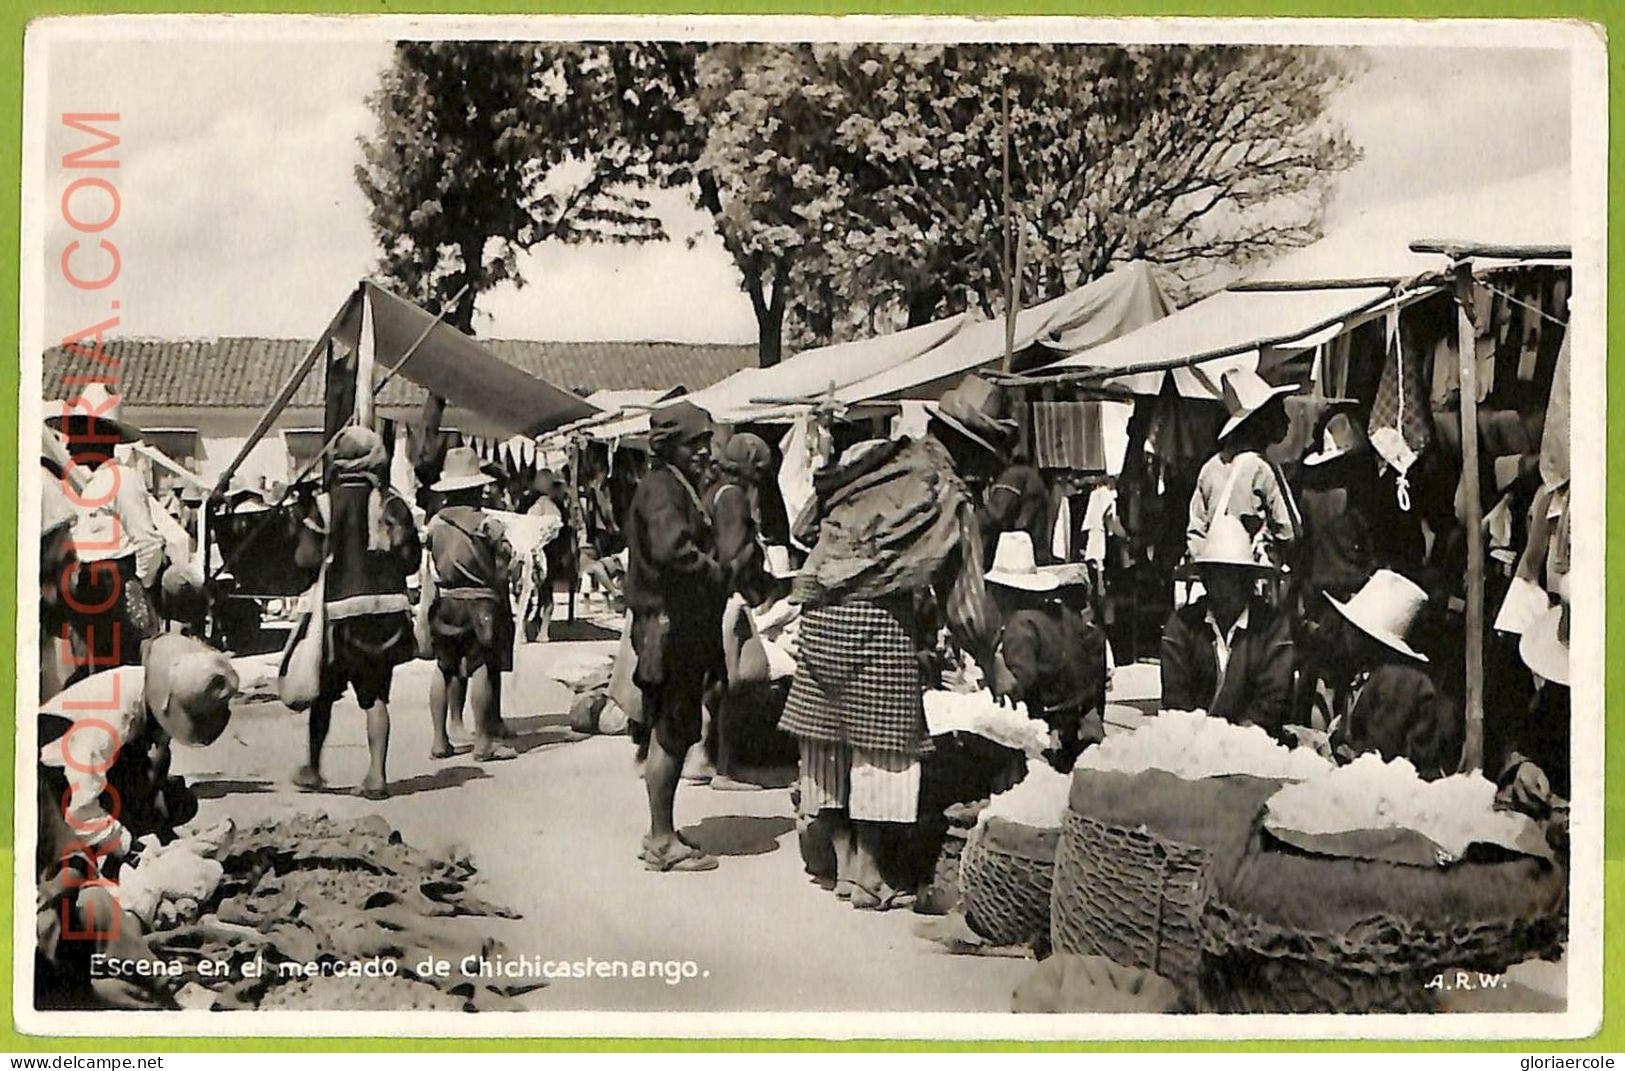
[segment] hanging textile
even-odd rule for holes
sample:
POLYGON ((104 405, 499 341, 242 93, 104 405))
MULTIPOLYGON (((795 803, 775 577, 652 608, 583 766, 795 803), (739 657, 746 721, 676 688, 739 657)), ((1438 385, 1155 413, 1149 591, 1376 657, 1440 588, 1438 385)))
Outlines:
POLYGON ((1406 354, 1400 329, 1398 309, 1388 311, 1386 327, 1388 355, 1373 403, 1369 426, 1369 440, 1378 456, 1399 474, 1397 493, 1401 507, 1408 511, 1410 507, 1409 490, 1406 475, 1431 438, 1426 399, 1422 386, 1421 363, 1417 354, 1406 354))
POLYGON ((827 432, 820 428, 815 418, 809 414, 795 421, 779 444, 783 459, 778 478, 779 488, 793 532, 796 520, 814 497, 813 477, 825 462, 830 448, 827 432))
POLYGON ((1570 340, 1566 331, 1557 356, 1540 445, 1540 472, 1543 484, 1552 488, 1565 483, 1570 479, 1570 340))
POLYGON ((1036 464, 1041 468, 1055 468, 1079 471, 1105 471, 1105 452, 1099 402, 1034 402, 1032 406, 1032 439, 1036 464))

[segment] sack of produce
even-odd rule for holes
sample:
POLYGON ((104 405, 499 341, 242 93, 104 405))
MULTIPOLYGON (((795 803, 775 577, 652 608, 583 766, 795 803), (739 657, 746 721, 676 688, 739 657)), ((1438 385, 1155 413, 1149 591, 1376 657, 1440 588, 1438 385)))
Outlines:
POLYGON ((1460 970, 1495 974, 1524 959, 1557 955, 1566 933, 1567 875, 1551 858, 1541 834, 1525 816, 1493 810, 1494 786, 1474 773, 1424 782, 1409 764, 1372 755, 1312 780, 1284 787, 1267 802, 1263 823, 1234 868, 1219 875, 1204 919, 1202 1001, 1205 1010, 1325 1013, 1436 1011, 1442 990, 1428 982, 1460 970))

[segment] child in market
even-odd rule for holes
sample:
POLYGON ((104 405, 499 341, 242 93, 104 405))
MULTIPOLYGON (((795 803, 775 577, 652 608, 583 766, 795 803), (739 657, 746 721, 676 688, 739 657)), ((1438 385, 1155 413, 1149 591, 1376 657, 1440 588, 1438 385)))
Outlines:
POLYGON ((1330 746, 1338 761, 1349 761, 1363 753, 1378 752, 1386 762, 1401 757, 1411 762, 1423 779, 1434 780, 1457 771, 1464 732, 1461 715, 1435 685, 1427 669, 1427 657, 1411 646, 1407 636, 1427 602, 1427 593, 1403 575, 1379 569, 1354 596, 1345 601, 1327 597, 1345 623, 1340 640, 1350 675, 1336 690, 1330 746))
POLYGON ((1107 670, 1103 630, 1085 618, 1077 606, 1086 600, 1087 573, 1083 565, 1037 565, 1031 540, 1025 533, 1009 532, 1000 537, 993 565, 986 575, 1004 620, 995 693, 1025 704, 1030 716, 1050 726, 1052 747, 1045 755, 1057 770, 1068 773, 1084 749, 1102 739, 1107 670))

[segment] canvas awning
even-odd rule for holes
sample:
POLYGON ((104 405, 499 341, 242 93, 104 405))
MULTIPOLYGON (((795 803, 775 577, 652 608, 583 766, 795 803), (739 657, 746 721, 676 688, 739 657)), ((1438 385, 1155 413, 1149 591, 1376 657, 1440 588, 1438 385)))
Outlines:
POLYGON ((1323 337, 1329 323, 1339 328, 1350 317, 1386 302, 1392 289, 1384 287, 1295 291, 1221 291, 1123 337, 1059 360, 1036 375, 1101 373, 1087 378, 1101 385, 1153 396, 1161 392, 1164 376, 1173 375, 1176 388, 1185 397, 1215 398, 1215 385, 1224 372, 1237 367, 1257 368, 1262 349, 1310 347, 1323 337))
POLYGON ((497 358, 473 338, 442 322, 437 322, 430 313, 372 283, 364 282, 353 294, 328 335, 359 349, 363 318, 363 300, 371 305, 376 365, 383 370, 398 369, 397 374, 446 399, 449 404, 474 413, 507 433, 534 436, 600 411, 578 395, 555 386, 497 358), (407 356, 409 350, 427 328, 430 334, 407 356))
POLYGON ((1451 262, 1441 254, 1413 252, 1410 245, 1420 236, 1482 244, 1559 248, 1569 240, 1568 173, 1549 171, 1508 183, 1371 210, 1337 225, 1321 240, 1283 257, 1246 279, 1123 337, 1089 349, 1070 352, 1034 376, 1067 376, 1146 395, 1158 394, 1170 373, 1182 396, 1212 399, 1221 374, 1234 367, 1257 368, 1261 355, 1272 350, 1299 351, 1322 344, 1385 309, 1396 296, 1407 302, 1437 291, 1451 262))
MULTIPOLYGON (((840 388, 877 372, 909 361, 951 339, 970 322, 964 314, 941 321, 872 338, 804 350, 772 367, 742 370, 706 388, 687 395, 684 399, 706 410, 717 421, 727 423, 770 422, 803 413, 815 399, 833 396, 840 388)), ((599 439, 614 439, 646 433, 649 413, 641 408, 616 419, 582 429, 599 439)))
MULTIPOLYGON (((1167 315, 1171 308, 1149 265, 1135 261, 1068 293, 1022 311, 1016 316, 1015 353, 1040 343, 1067 352, 1086 350, 1133 332, 1167 315)), ((905 398, 934 400, 966 374, 1001 364, 1006 349, 1006 325, 1001 319, 978 322, 963 329, 937 346, 911 360, 858 381, 837 391, 837 399, 848 402, 905 398)))

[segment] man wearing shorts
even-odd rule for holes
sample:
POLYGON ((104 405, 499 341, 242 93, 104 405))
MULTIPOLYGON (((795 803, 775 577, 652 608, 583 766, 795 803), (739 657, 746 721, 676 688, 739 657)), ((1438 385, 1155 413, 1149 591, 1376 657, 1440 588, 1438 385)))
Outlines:
POLYGON ((437 672, 431 683, 430 706, 433 729, 432 758, 445 759, 455 754, 447 733, 449 698, 468 695, 474 705, 476 741, 472 757, 480 762, 513 759, 517 752, 499 741, 504 734, 501 719, 501 674, 511 670, 515 632, 513 615, 507 594, 513 552, 500 524, 480 508, 483 489, 495 479, 481 471, 474 449, 460 446, 447 453, 441 477, 431 489, 444 497, 445 504, 429 523, 426 536, 430 557, 432 590, 425 590, 422 597, 430 600, 429 624, 437 672))
POLYGON ((653 464, 635 491, 625 523, 629 562, 624 592, 632 613, 631 638, 636 657, 635 678, 643 697, 640 722, 634 726, 650 808, 650 831, 643 841, 641 857, 648 869, 664 872, 710 870, 719 864, 676 833, 673 817, 675 795, 686 754, 702 737, 702 702, 707 685, 724 677, 721 620, 727 591, 710 524, 701 499, 701 481, 709 465, 712 424, 707 413, 688 402, 680 402, 654 412, 649 435, 653 464))

